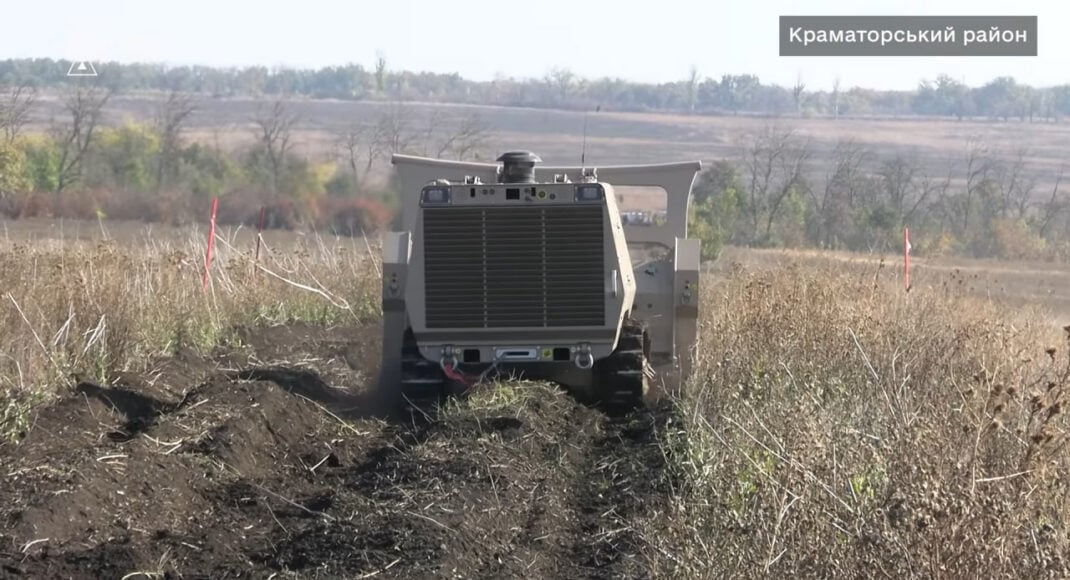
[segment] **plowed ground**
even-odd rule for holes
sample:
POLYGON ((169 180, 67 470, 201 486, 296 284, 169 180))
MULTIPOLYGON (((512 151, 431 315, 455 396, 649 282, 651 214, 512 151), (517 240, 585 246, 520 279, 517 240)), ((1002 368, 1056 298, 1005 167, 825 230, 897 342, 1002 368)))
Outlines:
POLYGON ((371 389, 378 358, 378 328, 320 329, 292 325, 246 333, 245 346, 205 358, 182 355, 162 362, 152 374, 121 377, 111 385, 80 384, 74 393, 40 411, 22 440, 0 448, 0 577, 81 578, 426 578, 582 578, 646 577, 638 526, 665 509, 670 483, 658 438, 671 413, 663 408, 611 418, 543 385, 518 384, 505 387, 514 404, 465 405, 428 420, 389 414, 371 389))

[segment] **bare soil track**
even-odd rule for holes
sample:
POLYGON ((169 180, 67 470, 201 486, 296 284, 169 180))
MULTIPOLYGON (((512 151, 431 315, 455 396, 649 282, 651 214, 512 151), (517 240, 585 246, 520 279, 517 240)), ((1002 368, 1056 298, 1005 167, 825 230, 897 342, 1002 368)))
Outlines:
POLYGON ((177 356, 146 376, 124 377, 111 385, 80 384, 76 392, 42 411, 19 443, 0 446, 0 577, 59 578, 242 578, 251 577, 502 578, 646 577, 636 523, 664 509, 670 483, 657 438, 672 412, 663 408, 612 418, 549 389, 514 409, 467 410, 428 420, 382 415, 370 390, 359 388, 376 364, 378 328, 324 329, 292 325, 247 333, 244 346, 211 357, 177 356))

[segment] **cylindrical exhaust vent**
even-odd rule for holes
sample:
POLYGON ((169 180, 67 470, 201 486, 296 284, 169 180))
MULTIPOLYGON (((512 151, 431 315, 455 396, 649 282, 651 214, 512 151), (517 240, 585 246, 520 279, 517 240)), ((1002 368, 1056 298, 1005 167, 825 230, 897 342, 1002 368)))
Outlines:
POLYGON ((535 183, 534 172, 534 168, 536 164, 542 161, 537 155, 529 151, 515 151, 502 154, 497 160, 502 166, 499 179, 501 183, 535 183))

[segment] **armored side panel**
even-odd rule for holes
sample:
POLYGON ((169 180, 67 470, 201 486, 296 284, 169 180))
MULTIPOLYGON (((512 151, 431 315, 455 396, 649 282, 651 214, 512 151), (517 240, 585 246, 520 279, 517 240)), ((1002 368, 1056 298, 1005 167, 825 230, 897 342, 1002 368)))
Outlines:
POLYGON ((382 347, 382 362, 380 372, 380 384, 387 389, 392 385, 398 385, 401 379, 400 365, 404 333, 407 327, 406 307, 402 291, 405 285, 408 265, 411 253, 411 237, 408 232, 389 232, 384 236, 382 255, 383 270, 382 293, 383 326, 382 347))

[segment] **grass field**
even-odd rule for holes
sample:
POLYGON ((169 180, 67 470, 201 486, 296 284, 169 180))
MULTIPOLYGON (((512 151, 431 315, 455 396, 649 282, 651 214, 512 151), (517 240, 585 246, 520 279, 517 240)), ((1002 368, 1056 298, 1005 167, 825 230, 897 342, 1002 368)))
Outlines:
MULTIPOLYGON (((923 258, 911 256, 911 293, 916 295, 949 288, 962 296, 986 300, 1010 311, 1030 311, 1058 327, 1070 324, 1070 266, 1043 262, 985 260, 947 257, 923 258)), ((717 262, 708 266, 710 271, 725 274, 737 263, 754 270, 777 270, 791 265, 821 271, 828 268, 852 273, 860 279, 889 280, 903 288, 903 259, 901 254, 873 255, 812 250, 767 250, 729 247, 717 262)))
POLYGON ((685 395, 654 408, 615 418, 579 404, 550 385, 520 382, 482 386, 466 399, 453 401, 429 422, 389 414, 377 390, 379 276, 375 241, 268 231, 262 272, 254 276, 250 231, 222 230, 209 293, 200 287, 204 229, 154 228, 129 223, 20 221, 0 225, 0 483, 0 569, 5 575, 41 577, 433 577, 964 577, 1065 577, 1070 571, 1066 396, 1070 387, 1069 272, 1045 265, 949 260, 916 260, 912 291, 904 292, 898 257, 730 249, 703 274, 699 363, 685 395))

